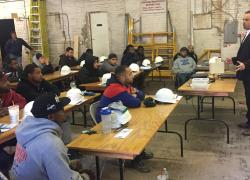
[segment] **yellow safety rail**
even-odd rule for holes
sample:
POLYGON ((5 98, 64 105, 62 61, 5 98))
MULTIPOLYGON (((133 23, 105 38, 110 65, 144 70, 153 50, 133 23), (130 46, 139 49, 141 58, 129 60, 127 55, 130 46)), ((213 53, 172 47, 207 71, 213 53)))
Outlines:
POLYGON ((211 54, 221 54, 221 50, 219 49, 205 49, 203 53, 200 55, 198 59, 199 61, 206 57, 207 60, 211 58, 211 54))

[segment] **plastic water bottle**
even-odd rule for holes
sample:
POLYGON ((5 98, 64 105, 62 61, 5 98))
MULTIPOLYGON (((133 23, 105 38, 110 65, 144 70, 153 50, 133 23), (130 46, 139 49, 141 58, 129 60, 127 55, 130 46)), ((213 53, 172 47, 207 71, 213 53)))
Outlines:
POLYGON ((103 134, 107 134, 111 133, 111 109, 107 107, 103 107, 105 108, 102 108, 100 112, 101 116, 102 124, 101 122, 102 126, 102 130, 103 134))
POLYGON ((157 180, 169 180, 169 177, 168 172, 166 168, 163 168, 163 169, 160 175, 157 176, 157 180))

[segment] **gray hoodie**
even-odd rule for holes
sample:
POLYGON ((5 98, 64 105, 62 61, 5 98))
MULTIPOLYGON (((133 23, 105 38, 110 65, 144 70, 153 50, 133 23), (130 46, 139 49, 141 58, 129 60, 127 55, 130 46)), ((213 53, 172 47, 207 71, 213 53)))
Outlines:
POLYGON ((16 132, 17 143, 15 157, 11 172, 14 179, 19 180, 49 180, 47 179, 56 180, 82 180, 80 174, 70 169, 69 164, 69 160, 67 154, 67 149, 61 139, 62 130, 58 124, 50 120, 42 118, 35 118, 32 116, 27 116, 21 124, 17 127, 16 132))
POLYGON ((108 59, 104 60, 104 61, 100 69, 102 75, 103 74, 113 72, 114 72, 116 68, 118 65, 111 65, 108 61, 108 59))
POLYGON ((195 62, 192 58, 187 56, 188 57, 183 58, 185 57, 178 56, 178 57, 174 62, 172 69, 175 73, 190 73, 194 71, 196 67, 196 63, 195 62))

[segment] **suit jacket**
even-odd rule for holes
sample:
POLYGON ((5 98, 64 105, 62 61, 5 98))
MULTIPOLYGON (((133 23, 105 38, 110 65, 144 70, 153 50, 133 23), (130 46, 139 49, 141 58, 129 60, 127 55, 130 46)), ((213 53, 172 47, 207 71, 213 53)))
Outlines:
POLYGON ((246 68, 246 69, 242 71, 238 71, 237 74, 237 78, 244 81, 249 80, 250 82, 250 34, 248 34, 248 35, 245 39, 241 44, 237 54, 237 56, 232 58, 234 64, 236 65, 238 60, 245 64, 246 68))

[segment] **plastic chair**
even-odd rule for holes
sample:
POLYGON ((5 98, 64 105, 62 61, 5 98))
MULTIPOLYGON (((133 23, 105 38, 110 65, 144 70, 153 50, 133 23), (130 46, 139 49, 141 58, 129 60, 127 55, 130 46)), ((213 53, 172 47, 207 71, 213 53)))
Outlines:
POLYGON ((91 117, 95 124, 98 124, 96 120, 96 111, 100 104, 100 101, 98 101, 93 103, 90 105, 89 111, 91 116, 91 117))

